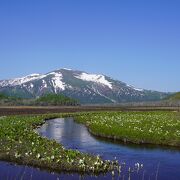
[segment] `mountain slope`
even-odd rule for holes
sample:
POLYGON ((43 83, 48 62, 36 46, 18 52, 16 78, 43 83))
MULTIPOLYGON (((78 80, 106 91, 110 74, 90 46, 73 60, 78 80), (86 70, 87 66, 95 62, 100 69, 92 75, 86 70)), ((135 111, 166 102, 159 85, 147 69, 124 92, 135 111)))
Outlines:
POLYGON ((67 96, 77 99, 82 103, 111 103, 147 101, 151 101, 160 100, 166 97, 168 93, 163 93, 155 91, 152 91, 141 89, 136 88, 125 83, 111 78, 105 75, 91 74, 81 71, 72 70, 68 69, 61 69, 59 70, 53 71, 43 75, 41 74, 32 74, 21 78, 17 78, 8 80, 4 80, 0 81, 0 91, 9 95, 14 95, 25 98, 33 98, 41 96, 46 93, 54 93, 56 94, 61 93, 67 96))
POLYGON ((180 92, 176 92, 178 93, 175 93, 167 97, 165 100, 174 101, 180 101, 180 92))

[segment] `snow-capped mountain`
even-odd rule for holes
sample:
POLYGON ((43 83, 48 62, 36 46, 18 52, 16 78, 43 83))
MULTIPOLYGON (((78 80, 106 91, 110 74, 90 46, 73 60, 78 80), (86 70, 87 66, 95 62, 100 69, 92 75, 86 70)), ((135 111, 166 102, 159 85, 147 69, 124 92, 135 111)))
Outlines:
POLYGON ((73 70, 64 68, 64 69, 57 70, 50 72, 46 74, 32 74, 21 78, 17 78, 8 80, 0 80, 0 92, 3 92, 9 95, 14 95, 26 98, 32 98, 40 96, 46 93, 61 93, 70 97, 72 97, 80 100, 81 103, 117 103, 122 102, 145 101, 150 101, 159 100, 167 96, 167 94, 155 91, 152 91, 136 88, 123 82, 116 80, 104 75, 98 74, 92 74, 81 71, 73 70))

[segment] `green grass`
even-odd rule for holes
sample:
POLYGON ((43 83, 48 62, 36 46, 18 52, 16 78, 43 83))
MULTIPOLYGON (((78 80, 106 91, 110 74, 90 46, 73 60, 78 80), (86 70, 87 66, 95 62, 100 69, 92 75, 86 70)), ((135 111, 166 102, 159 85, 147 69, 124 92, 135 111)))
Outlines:
POLYGON ((55 171, 64 171, 96 173, 112 169, 109 161, 103 161, 97 156, 92 156, 88 154, 80 153, 79 151, 69 150, 66 149, 61 145, 55 141, 44 138, 39 135, 33 130, 44 123, 44 119, 47 119, 55 117, 59 117, 70 116, 67 114, 62 115, 53 115, 31 116, 15 116, 5 117, 0 119, 0 159, 19 163, 20 164, 30 165, 48 169, 55 171))
POLYGON ((139 144, 142 143, 156 144, 163 145, 180 146, 180 117, 179 113, 175 112, 109 112, 103 113, 92 113, 82 114, 76 117, 76 121, 87 125, 91 133, 98 136, 105 137, 118 140, 121 140, 125 142, 131 142, 139 144))

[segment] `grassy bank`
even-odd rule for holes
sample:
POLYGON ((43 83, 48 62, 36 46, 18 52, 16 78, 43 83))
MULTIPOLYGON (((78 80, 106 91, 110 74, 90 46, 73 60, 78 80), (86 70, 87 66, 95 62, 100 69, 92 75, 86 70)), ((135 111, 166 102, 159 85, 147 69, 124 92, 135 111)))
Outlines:
POLYGON ((119 140, 126 142, 131 142, 139 144, 143 143, 163 145, 180 146, 180 114, 177 112, 103 112, 99 113, 92 113, 82 114, 76 117, 76 121, 87 125, 91 133, 97 136, 109 138, 119 140))
POLYGON ((97 173, 106 171, 112 168, 112 164, 110 162, 101 160, 100 157, 93 156, 86 154, 78 152, 80 151, 67 150, 63 146, 56 142, 39 136, 34 130, 36 128, 44 123, 44 119, 47 119, 55 117, 71 116, 67 114, 62 115, 50 115, 28 116, 14 116, 4 117, 0 119, 0 160, 6 160, 19 163, 19 164, 30 165, 55 171, 85 172, 86 173, 97 173))

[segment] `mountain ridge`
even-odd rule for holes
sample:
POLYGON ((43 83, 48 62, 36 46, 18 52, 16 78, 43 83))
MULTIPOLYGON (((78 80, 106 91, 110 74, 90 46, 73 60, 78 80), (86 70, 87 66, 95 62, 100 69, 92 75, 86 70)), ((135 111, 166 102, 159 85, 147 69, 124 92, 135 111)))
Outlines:
POLYGON ((130 102, 149 101, 153 101, 160 100, 166 97, 169 94, 161 92, 142 89, 129 85, 123 82, 102 74, 94 74, 88 73, 84 71, 74 70, 66 68, 62 68, 45 74, 40 74, 36 73, 25 76, 24 77, 5 80, 0 80, 0 91, 9 95, 16 95, 20 97, 27 98, 33 98, 41 96, 46 93, 53 93, 57 94, 61 93, 67 96, 77 99, 82 103, 113 103, 130 102))

